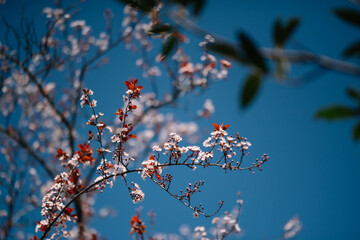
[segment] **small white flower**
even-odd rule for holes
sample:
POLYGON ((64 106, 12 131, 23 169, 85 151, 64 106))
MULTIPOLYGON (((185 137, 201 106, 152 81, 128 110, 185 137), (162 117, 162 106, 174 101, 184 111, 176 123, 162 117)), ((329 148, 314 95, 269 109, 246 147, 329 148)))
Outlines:
POLYGON ((97 105, 97 101, 93 99, 91 104, 90 107, 96 107, 97 105))
POLYGON ((73 21, 70 25, 70 27, 75 28, 83 28, 85 25, 85 21, 83 20, 75 20, 77 21, 73 21))
POLYGON ((162 147, 161 149, 158 145, 156 145, 152 147, 153 151, 157 151, 158 152, 162 151, 162 147))
POLYGON ((216 224, 219 220, 219 218, 218 217, 214 217, 212 220, 212 224, 216 224))
POLYGON ((210 42, 215 42, 215 40, 211 35, 207 34, 205 37, 206 40, 210 42))

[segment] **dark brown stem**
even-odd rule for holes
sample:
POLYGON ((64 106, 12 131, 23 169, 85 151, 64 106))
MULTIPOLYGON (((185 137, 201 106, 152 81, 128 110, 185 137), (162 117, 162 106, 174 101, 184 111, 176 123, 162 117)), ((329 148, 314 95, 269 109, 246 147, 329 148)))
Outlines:
POLYGON ((55 175, 52 169, 47 165, 45 160, 39 155, 38 155, 36 151, 31 148, 24 139, 21 138, 18 133, 15 132, 15 130, 7 128, 6 130, 3 126, 0 126, 0 132, 4 133, 5 134, 16 142, 30 154, 44 169, 49 176, 49 177, 53 178, 56 176, 55 175))

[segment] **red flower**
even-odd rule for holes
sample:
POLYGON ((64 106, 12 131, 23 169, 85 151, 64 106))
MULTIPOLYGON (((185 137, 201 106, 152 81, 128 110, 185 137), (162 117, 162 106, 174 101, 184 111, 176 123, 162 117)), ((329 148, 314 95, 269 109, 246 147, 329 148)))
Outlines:
POLYGON ((70 215, 71 215, 71 212, 75 209, 67 207, 65 210, 65 214, 70 215))
POLYGON ((77 185, 79 179, 80 173, 79 169, 75 169, 75 170, 71 172, 70 178, 70 182, 75 183, 73 184, 77 185))
POLYGON ((85 141, 83 145, 81 144, 78 145, 79 149, 83 152, 86 152, 92 148, 89 149, 90 144, 86 144, 85 141))
POLYGON ((99 121, 97 125, 99 129, 100 130, 104 129, 106 126, 106 124, 101 121, 99 121))
POLYGON ((57 152, 56 158, 60 159, 61 160, 67 160, 69 157, 69 155, 61 149, 58 149, 57 152))
POLYGON ((94 160, 95 162, 95 158, 91 155, 93 155, 93 149, 88 147, 90 147, 90 144, 86 144, 84 141, 84 145, 80 144, 78 146, 80 150, 80 151, 75 152, 79 155, 80 158, 79 161, 81 163, 89 162, 91 165, 94 160))
POLYGON ((132 93, 128 94, 132 97, 135 98, 140 96, 140 91, 145 87, 138 85, 137 86, 138 80, 139 79, 133 79, 129 81, 125 81, 125 85, 129 88, 127 89, 132 91, 132 93))
POLYGON ((149 159, 149 160, 153 160, 149 163, 149 161, 146 162, 145 160, 142 165, 146 168, 148 168, 148 164, 149 165, 152 167, 153 167, 154 171, 148 171, 149 176, 152 177, 152 176, 155 172, 156 179, 157 177, 158 181, 161 181, 162 180, 161 176, 158 171, 159 168, 161 171, 160 167, 156 166, 155 165, 155 159, 154 155, 151 155, 149 159))
POLYGON ((137 213, 137 216, 132 216, 130 223, 131 225, 131 230, 129 234, 138 233, 136 234, 142 235, 146 232, 145 228, 146 228, 142 221, 139 217, 139 213, 137 213))
POLYGON ((124 113, 122 109, 118 109, 118 111, 114 113, 114 114, 119 116, 119 120, 122 121, 124 117, 124 113))
POLYGON ((189 75, 193 74, 195 70, 195 68, 193 64, 194 63, 185 62, 183 64, 182 62, 180 69, 179 68, 179 73, 181 73, 189 75))
POLYGON ((45 231, 46 230, 48 226, 46 224, 42 224, 42 223, 38 221, 37 224, 40 225, 40 231, 45 231))
POLYGON ((124 128, 127 130, 123 131, 123 137, 122 139, 124 143, 128 140, 130 139, 128 138, 137 138, 136 135, 132 134, 129 133, 131 132, 133 128, 132 124, 126 125, 128 124, 124 124, 124 128))
POLYGON ((226 130, 230 125, 225 125, 225 127, 223 123, 220 125, 219 125, 215 123, 213 123, 214 129, 214 131, 226 130))

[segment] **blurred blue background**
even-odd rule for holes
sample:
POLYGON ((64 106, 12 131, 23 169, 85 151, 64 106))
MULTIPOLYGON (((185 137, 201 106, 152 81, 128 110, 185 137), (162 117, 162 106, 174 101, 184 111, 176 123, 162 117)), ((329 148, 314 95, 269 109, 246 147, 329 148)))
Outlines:
MULTIPOLYGON (((355 121, 324 122, 315 119, 314 114, 319 108, 336 103, 354 104, 345 94, 346 86, 359 86, 359 79, 354 77, 330 71, 300 87, 289 87, 280 85, 273 79, 267 78, 253 104, 246 110, 240 109, 238 103, 239 93, 248 69, 234 63, 227 81, 213 83, 203 95, 187 97, 180 101, 181 104, 192 103, 188 110, 195 112, 200 108, 206 98, 212 98, 216 110, 211 120, 203 120, 199 122, 201 128, 211 130, 213 122, 230 124, 229 132, 233 134, 237 131, 253 143, 247 161, 254 159, 265 152, 271 157, 262 172, 229 172, 225 174, 222 170, 210 169, 194 172, 179 168, 173 171, 179 187, 184 188, 188 182, 204 179, 205 183, 202 193, 196 195, 196 201, 201 202, 209 212, 215 210, 219 200, 225 200, 224 206, 219 214, 225 210, 231 210, 236 203, 237 192, 241 190, 244 203, 239 224, 243 232, 243 239, 280 239, 283 225, 294 215, 299 215, 304 227, 297 239, 349 239, 360 239, 360 196, 359 192, 360 180, 360 145, 352 140, 351 129, 355 121)), ((294 35, 294 39, 316 53, 339 58, 343 47, 360 37, 357 29, 341 21, 332 14, 332 8, 342 6, 355 6, 346 1, 338 0, 326 1, 294 0, 212 1, 207 2, 206 6, 199 18, 199 25, 209 31, 236 40, 236 30, 244 30, 254 38, 259 45, 272 48, 271 26, 276 17, 288 18, 294 16, 300 17, 301 22, 300 26, 294 35)), ((97 70, 92 70, 85 80, 85 85, 94 90, 99 106, 99 110, 109 117, 119 106, 125 86, 122 82, 132 76, 141 79, 142 71, 135 66, 135 62, 139 55, 130 53, 122 46, 109 53, 110 63, 97 70)), ((147 198, 141 203, 143 220, 148 223, 147 212, 153 209, 157 216, 154 232, 179 233, 179 225, 186 224, 193 228, 200 225, 211 227, 211 220, 201 217, 194 219, 191 211, 149 181, 143 182, 139 176, 130 176, 131 181, 139 183, 147 198)), ((119 178, 114 187, 97 196, 96 208, 109 207, 116 209, 117 215, 111 218, 96 220, 92 224, 106 239, 129 239, 130 219, 138 205, 133 204, 123 183, 119 178)), ((114 23, 115 28, 121 26, 123 6, 115 1, 101 1, 89 0, 80 6, 81 10, 75 19, 85 19, 88 25, 92 26, 94 32, 100 32, 104 27, 103 12, 106 8, 111 8, 115 16, 114 23)), ((43 1, 10 1, 0 8, 1 16, 14 21, 19 20, 21 4, 25 3, 26 13, 35 17, 39 22, 39 30, 44 29, 39 14, 47 2, 43 1)), ((187 49, 194 61, 199 61, 201 53, 198 42, 202 40, 191 36, 187 49)), ((293 69, 296 74, 302 74, 308 67, 293 65, 293 69)), ((175 111, 179 120, 191 120, 181 111, 175 111)), ((167 76, 163 74, 157 81, 166 81, 167 76)))

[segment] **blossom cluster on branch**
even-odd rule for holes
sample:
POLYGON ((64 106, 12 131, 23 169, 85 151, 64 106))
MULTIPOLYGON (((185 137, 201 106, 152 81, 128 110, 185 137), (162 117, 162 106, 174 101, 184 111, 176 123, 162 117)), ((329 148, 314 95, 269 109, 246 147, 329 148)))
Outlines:
MULTIPOLYGON (((126 151, 126 143, 132 138, 136 138, 135 134, 131 133, 133 129, 132 124, 128 122, 128 116, 138 108, 132 101, 141 97, 142 86, 138 85, 138 80, 124 81, 128 89, 123 97, 125 107, 115 112, 121 122, 120 127, 114 131, 99 119, 104 115, 95 112, 94 99, 91 98, 93 91, 88 89, 84 89, 80 104, 89 106, 93 113, 87 124, 96 128, 96 133, 89 131, 89 143, 79 144, 79 150, 71 157, 60 148, 57 157, 64 162, 63 166, 69 170, 56 176, 53 184, 44 198, 42 214, 44 219, 38 222, 36 231, 44 232, 42 238, 46 237, 51 228, 57 228, 54 234, 71 235, 66 229, 66 221, 76 220, 76 214, 70 214, 74 210, 68 207, 70 203, 76 200, 80 195, 90 191, 97 190, 103 191, 107 184, 112 187, 117 176, 121 176, 127 187, 133 203, 138 203, 144 200, 145 196, 138 183, 132 182, 128 184, 126 174, 134 172, 140 173, 143 180, 150 178, 153 182, 193 211, 195 218, 200 214, 207 216, 211 216, 218 212, 224 202, 220 201, 218 210, 212 214, 205 214, 202 205, 194 206, 191 200, 191 196, 199 191, 205 181, 199 181, 188 185, 184 191, 180 190, 180 194, 176 194, 171 190, 170 185, 174 177, 169 173, 164 174, 167 168, 178 166, 185 166, 194 171, 198 167, 218 167, 226 171, 233 170, 250 170, 259 169, 269 158, 265 153, 260 160, 257 160, 245 167, 242 166, 244 156, 248 155, 248 149, 251 143, 237 133, 235 138, 227 134, 228 125, 213 123, 214 129, 211 133, 209 138, 204 141, 203 146, 207 149, 203 151, 200 146, 180 146, 183 137, 175 133, 170 133, 168 141, 161 146, 153 145, 153 152, 148 159, 142 162, 142 167, 137 167, 134 160, 126 151), (97 167, 98 177, 88 186, 83 186, 79 168, 80 164, 84 167, 92 165, 95 160, 90 142, 98 142, 97 152, 101 160, 97 167), (110 141, 114 144, 112 150, 103 147, 104 129, 113 134, 110 141), (106 153, 112 153, 112 160, 106 160, 106 153)), ((141 228, 142 224, 134 220, 138 227, 132 231, 140 233, 144 232, 141 228)))
MULTIPOLYGON (((0 143, 2 156, 0 167, 1 194, 0 226, 0 239, 58 239, 64 237, 71 239, 98 239, 102 234, 90 226, 90 220, 96 216, 105 217, 110 214, 108 209, 98 210, 94 208, 95 196, 120 181, 124 182, 131 201, 135 204, 141 203, 151 193, 141 190, 141 181, 150 181, 189 209, 194 217, 201 215, 209 217, 217 213, 224 204, 220 199, 216 212, 208 213, 201 203, 195 203, 194 194, 199 193, 206 182, 201 180, 186 184, 182 189, 176 189, 173 183, 178 180, 171 172, 171 168, 182 167, 194 172, 200 169, 217 168, 224 172, 246 170, 252 173, 261 169, 270 157, 265 154, 252 160, 248 160, 250 141, 236 133, 231 135, 227 124, 213 122, 213 129, 202 144, 198 144, 202 138, 198 124, 194 121, 184 122, 177 120, 173 112, 165 113, 164 107, 176 108, 182 98, 203 92, 214 82, 226 80, 233 63, 226 59, 219 59, 210 53, 208 47, 216 39, 206 34, 199 44, 200 57, 198 61, 193 59, 185 49, 189 41, 184 32, 177 28, 168 29, 162 18, 167 10, 161 0, 146 14, 129 5, 125 6, 121 28, 114 35, 114 15, 110 8, 104 11, 105 25, 99 34, 84 20, 77 18, 77 9, 84 1, 76 2, 66 8, 61 7, 61 1, 55 1, 55 7, 45 7, 42 12, 46 31, 40 34, 36 25, 24 15, 21 19, 21 30, 4 21, 4 26, 9 36, 0 39, 0 108, 1 112, 0 127, 0 143), (142 80, 125 77, 123 101, 109 118, 115 118, 114 122, 98 110, 98 102, 92 90, 85 88, 87 75, 93 68, 97 69, 110 62, 106 56, 112 49, 123 45, 134 54, 139 54, 136 65, 142 71, 142 80), (167 74, 168 84, 160 83, 156 78, 167 74), (153 44, 161 44, 163 48, 160 54, 153 49, 153 44), (85 132, 78 128, 79 122, 88 128, 85 132), (137 181, 128 179, 130 174, 139 177, 137 181), (142 85, 150 87, 146 92, 142 85), (39 213, 34 220, 33 212, 39 213)), ((238 223, 239 209, 213 220, 217 230, 211 235, 218 239, 223 239, 231 233, 241 233, 238 223)), ((190 115, 191 119, 210 119, 216 110, 211 99, 206 99, 202 107, 190 115)), ((148 230, 139 213, 130 220, 132 236, 144 237, 148 230)), ((210 235, 204 227, 197 226, 193 238, 207 239, 210 235)), ((295 236, 302 226, 298 224, 290 224, 284 236, 295 236)), ((161 235, 152 234, 148 239, 163 239, 161 235)), ((243 204, 239 198, 238 209, 243 204)))

